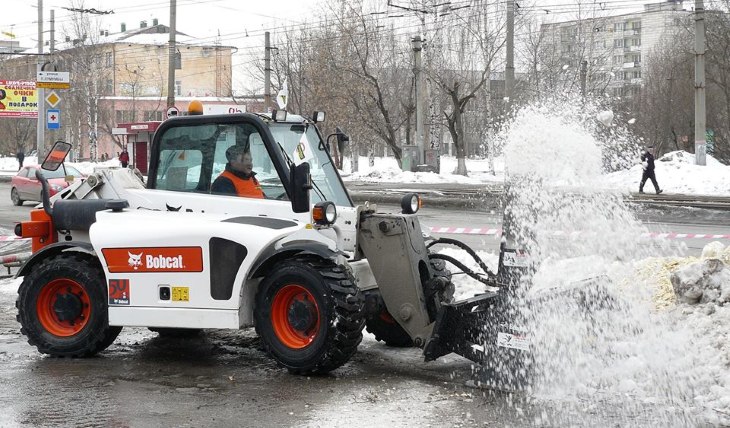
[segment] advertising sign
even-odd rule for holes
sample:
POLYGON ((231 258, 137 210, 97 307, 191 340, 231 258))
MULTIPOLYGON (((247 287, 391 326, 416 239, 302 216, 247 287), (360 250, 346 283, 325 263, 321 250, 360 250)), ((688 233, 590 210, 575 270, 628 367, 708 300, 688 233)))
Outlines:
POLYGON ((38 103, 36 85, 35 81, 11 80, 0 80, 0 117, 12 117, 37 118, 38 114, 38 103))

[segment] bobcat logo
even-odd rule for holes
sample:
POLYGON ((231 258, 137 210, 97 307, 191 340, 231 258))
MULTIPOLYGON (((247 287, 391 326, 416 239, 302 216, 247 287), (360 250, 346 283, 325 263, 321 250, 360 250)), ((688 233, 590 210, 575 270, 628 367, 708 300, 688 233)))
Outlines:
POLYGON ((135 269, 133 270, 135 270, 139 269, 137 268, 142 265, 142 261, 141 258, 143 254, 144 253, 140 253, 135 255, 128 251, 129 258, 128 261, 129 265, 135 269))

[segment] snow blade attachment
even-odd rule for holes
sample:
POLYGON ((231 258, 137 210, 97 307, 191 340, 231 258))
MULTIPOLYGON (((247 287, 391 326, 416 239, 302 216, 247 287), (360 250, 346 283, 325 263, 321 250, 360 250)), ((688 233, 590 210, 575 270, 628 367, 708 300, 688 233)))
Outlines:
POLYGON ((468 299, 443 305, 436 318, 433 334, 424 349, 425 360, 430 361, 447 354, 453 352, 479 364, 475 369, 480 386, 508 390, 516 390, 523 389, 527 383, 529 359, 529 345, 524 331, 514 325, 505 295, 501 292, 488 292, 468 299))

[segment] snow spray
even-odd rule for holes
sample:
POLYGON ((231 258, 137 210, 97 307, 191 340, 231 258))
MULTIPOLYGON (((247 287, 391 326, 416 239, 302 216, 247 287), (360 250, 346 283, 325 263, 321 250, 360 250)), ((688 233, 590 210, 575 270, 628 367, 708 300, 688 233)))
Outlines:
POLYGON ((617 140, 617 132, 605 132, 605 127, 612 125, 598 107, 578 102, 532 106, 520 110, 502 133, 510 197, 504 214, 511 219, 511 233, 527 255, 528 278, 515 298, 519 316, 530 337, 531 380, 527 395, 539 406, 547 409, 538 425, 619 426, 673 426, 692 425, 694 386, 692 370, 692 342, 652 310, 650 290, 635 276, 635 262, 651 256, 666 255, 671 251, 667 243, 647 241, 641 234, 648 231, 635 217, 619 192, 602 189, 601 176, 608 169, 632 162, 631 157, 638 154, 638 144, 617 140), (580 288, 587 285, 592 292, 582 293, 580 288), (637 149, 615 150, 618 145, 637 149))

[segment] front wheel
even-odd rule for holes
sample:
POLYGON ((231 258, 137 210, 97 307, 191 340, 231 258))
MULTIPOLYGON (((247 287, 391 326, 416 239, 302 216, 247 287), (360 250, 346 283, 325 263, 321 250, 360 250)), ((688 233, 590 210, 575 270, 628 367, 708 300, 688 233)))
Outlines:
POLYGON ((296 374, 324 374, 345 364, 356 351, 361 340, 364 323, 364 299, 346 268, 324 260, 301 258, 278 263, 261 283, 256 298, 254 313, 255 327, 267 352, 281 365, 296 374))
POLYGON ((107 295, 103 272, 97 264, 78 254, 67 252, 49 258, 39 263, 24 279, 19 288, 16 306, 18 312, 17 319, 21 325, 21 333, 27 336, 29 344, 33 345, 42 353, 60 357, 85 357, 94 355, 109 346, 116 338, 122 328, 109 326, 108 320, 107 295))
POLYGON ((12 203, 16 206, 20 206, 25 202, 21 199, 18 190, 14 186, 11 190, 11 197, 12 203))

